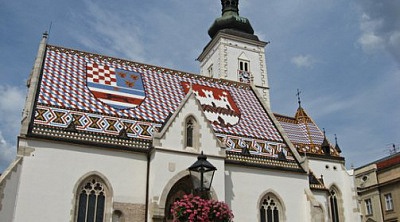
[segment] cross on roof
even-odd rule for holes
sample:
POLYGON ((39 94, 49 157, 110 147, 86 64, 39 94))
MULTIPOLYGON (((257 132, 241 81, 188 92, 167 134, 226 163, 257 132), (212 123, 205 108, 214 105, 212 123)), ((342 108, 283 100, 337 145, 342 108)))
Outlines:
POLYGON ((301 92, 298 88, 297 91, 296 95, 298 99, 298 102, 300 108, 301 106, 301 100, 300 96, 301 92))

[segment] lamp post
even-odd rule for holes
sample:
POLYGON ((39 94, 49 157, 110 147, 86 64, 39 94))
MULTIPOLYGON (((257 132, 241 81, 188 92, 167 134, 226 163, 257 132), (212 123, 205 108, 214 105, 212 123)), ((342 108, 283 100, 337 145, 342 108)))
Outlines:
POLYGON ((214 166, 208 161, 207 160, 207 156, 203 154, 203 152, 201 152, 201 154, 197 157, 197 161, 188 168, 195 190, 198 190, 201 196, 204 194, 210 190, 215 171, 217 170, 215 166, 214 166))

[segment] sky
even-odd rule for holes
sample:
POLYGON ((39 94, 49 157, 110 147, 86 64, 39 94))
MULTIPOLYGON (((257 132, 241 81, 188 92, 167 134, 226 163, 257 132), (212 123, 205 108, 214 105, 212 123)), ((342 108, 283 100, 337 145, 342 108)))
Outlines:
MULTIPOLYGON (((325 129, 329 140, 335 144, 335 133, 348 168, 361 166, 388 155, 392 144, 400 145, 400 1, 390 0, 239 0, 239 14, 249 19, 260 40, 271 42, 265 48, 271 99, 272 112, 293 116, 298 108, 296 92, 301 91, 301 105, 321 129, 325 129)), ((4 170, 15 157, 22 110, 26 95, 26 82, 33 65, 43 31, 50 31, 49 44, 117 57, 193 73, 199 73, 199 63, 195 60, 210 39, 206 32, 215 19, 221 15, 221 5, 219 0, 113 0, 34 0, 0 0, 0 173, 4 170)))

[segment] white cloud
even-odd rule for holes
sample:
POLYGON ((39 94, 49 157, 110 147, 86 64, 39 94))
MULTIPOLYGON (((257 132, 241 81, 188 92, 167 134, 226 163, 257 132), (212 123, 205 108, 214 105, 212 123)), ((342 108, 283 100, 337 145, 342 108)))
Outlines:
POLYGON ((369 0, 358 1, 361 10, 360 19, 360 29, 361 33, 358 42, 366 53, 374 53, 378 50, 385 49, 392 54, 397 61, 400 62, 400 32, 398 31, 400 24, 400 15, 398 12, 400 5, 400 1, 386 1, 383 4, 381 1, 369 0))
POLYGON ((362 47, 365 52, 371 53, 375 51, 376 50, 385 48, 384 47, 384 39, 381 37, 372 32, 365 32, 367 33, 363 33, 361 37, 359 38, 358 43, 361 44, 362 47))
POLYGON ((390 32, 389 40, 388 49, 390 53, 394 56, 398 63, 399 62, 400 64, 400 31, 395 31, 391 33, 390 32))
POLYGON ((19 130, 22 110, 25 98, 24 99, 25 92, 20 88, 13 86, 4 85, 0 85, 0 95, 2 95, 0 98, 0 152, 0 172, 2 172, 7 166, 15 156, 17 135, 19 130))
POLYGON ((311 68, 315 63, 315 59, 310 55, 300 55, 293 57, 290 61, 298 67, 307 68, 311 68))
POLYGON ((380 18, 376 19, 372 19, 370 16, 365 13, 363 13, 361 17, 360 29, 365 32, 367 32, 379 29, 383 24, 383 20, 380 18))
POLYGON ((362 33, 359 39, 358 38, 358 42, 361 46, 365 52, 371 53, 375 51, 375 50, 384 49, 385 39, 375 31, 382 27, 383 23, 382 19, 374 19, 370 18, 365 12, 362 16, 360 26, 362 33))
POLYGON ((132 16, 126 17, 117 13, 114 13, 106 8, 100 6, 100 4, 95 1, 85 1, 85 14, 78 14, 76 20, 81 20, 86 28, 85 33, 75 29, 74 37, 77 37, 82 44, 94 50, 102 49, 102 53, 110 55, 117 55, 128 58, 138 60, 143 60, 144 48, 141 39, 142 30, 140 30, 138 23, 134 23, 132 16), (93 38, 93 36, 98 36, 98 38, 93 38))
POLYGON ((1 130, 0 133, 0 172, 3 172, 4 170, 10 163, 15 156, 16 154, 16 146, 8 143, 3 136, 1 130))
POLYGON ((394 32, 390 35, 389 40, 390 45, 395 46, 396 46, 400 45, 400 31, 396 31, 394 32))
POLYGON ((0 125, 3 129, 6 128, 8 133, 16 133, 20 126, 21 115, 25 98, 25 92, 21 88, 14 86, 0 85, 0 95, 2 95, 0 98, 0 116, 3 118, 0 118, 0 125))
POLYGON ((1 85, 0 86, 0 94, 2 95, 0 98, 0 112, 10 114, 14 113, 16 110, 20 110, 24 102, 24 96, 25 92, 22 89, 15 86, 1 85))

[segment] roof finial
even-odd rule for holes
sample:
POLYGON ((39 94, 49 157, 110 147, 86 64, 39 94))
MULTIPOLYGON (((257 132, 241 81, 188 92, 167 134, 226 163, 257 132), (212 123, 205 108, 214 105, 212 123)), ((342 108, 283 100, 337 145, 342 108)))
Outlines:
POLYGON ((239 11, 238 7, 239 3, 239 0, 221 0, 222 8, 222 15, 223 15, 228 12, 232 13, 236 15, 239 15, 239 11))
POLYGON ((42 35, 42 37, 47 39, 49 34, 48 33, 46 30, 42 35))
POLYGON ((335 148, 338 153, 341 153, 342 152, 338 144, 337 135, 335 134, 334 133, 335 137, 335 148))
POLYGON ((297 93, 296 93, 298 100, 299 108, 301 108, 301 100, 300 96, 301 92, 298 88, 297 90, 297 93))
POLYGON ((326 137, 326 132, 324 127, 323 130, 324 138, 322 143, 321 146, 322 149, 325 154, 326 155, 330 155, 330 145, 326 137))
POLYGON ((50 34, 52 25, 52 22, 50 22, 49 29, 50 30, 46 31, 42 34, 42 38, 49 39, 50 34))

